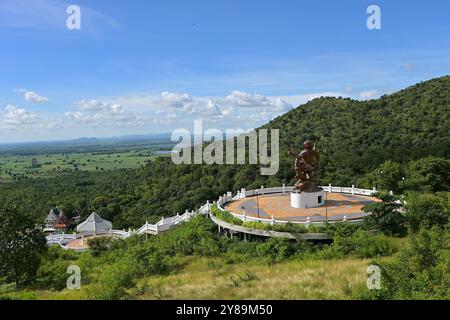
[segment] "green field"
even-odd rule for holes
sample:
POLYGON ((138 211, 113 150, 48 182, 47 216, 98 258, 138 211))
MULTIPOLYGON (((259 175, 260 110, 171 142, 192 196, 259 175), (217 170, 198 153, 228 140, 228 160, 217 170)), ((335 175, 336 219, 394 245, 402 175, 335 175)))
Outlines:
POLYGON ((155 149, 148 149, 146 150, 137 150, 110 152, 70 153, 56 153, 32 155, 0 155, 0 182, 5 182, 29 178, 50 178, 55 175, 61 173, 79 171, 103 171, 114 170, 124 168, 138 168, 159 155, 155 153, 155 149))

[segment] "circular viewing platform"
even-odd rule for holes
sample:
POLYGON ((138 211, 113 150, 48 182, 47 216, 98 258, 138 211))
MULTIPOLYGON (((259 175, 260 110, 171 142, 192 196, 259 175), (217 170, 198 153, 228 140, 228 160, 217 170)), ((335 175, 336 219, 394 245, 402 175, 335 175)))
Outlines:
POLYGON ((365 205, 376 202, 381 202, 377 198, 369 196, 340 193, 325 193, 324 198, 323 205, 313 208, 293 208, 291 205, 291 198, 290 193, 278 193, 247 197, 232 201, 226 204, 224 209, 235 214, 243 215, 244 213, 248 216, 256 218, 267 219, 272 219, 295 222, 305 222, 309 219, 310 222, 336 221, 360 219, 370 214, 364 212, 362 209, 365 205))

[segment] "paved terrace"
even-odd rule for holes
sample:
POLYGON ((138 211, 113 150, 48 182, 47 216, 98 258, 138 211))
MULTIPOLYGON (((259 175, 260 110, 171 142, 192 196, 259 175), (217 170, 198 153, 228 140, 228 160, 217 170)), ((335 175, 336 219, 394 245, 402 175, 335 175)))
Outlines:
MULTIPOLYGON (((345 216, 347 220, 360 219, 369 214, 363 212, 362 207, 367 204, 381 201, 373 197, 367 196, 337 193, 330 193, 326 194, 327 200, 325 205, 315 208, 302 209, 292 208, 290 204, 290 193, 286 194, 276 194, 262 195, 258 196, 259 212, 259 217, 265 219, 270 219, 273 217, 278 220, 293 221, 306 221, 309 216, 311 221, 324 221, 328 214, 328 220, 338 220, 342 221, 345 216)), ((245 213, 247 216, 258 217, 258 209, 256 196, 237 200, 230 202, 225 206, 225 210, 241 215, 245 213)))

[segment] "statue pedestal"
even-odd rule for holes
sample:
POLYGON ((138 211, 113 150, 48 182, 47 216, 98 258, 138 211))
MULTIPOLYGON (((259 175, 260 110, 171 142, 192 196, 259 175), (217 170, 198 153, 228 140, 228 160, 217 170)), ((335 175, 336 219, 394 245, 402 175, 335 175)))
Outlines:
POLYGON ((312 208, 321 206, 325 204, 325 197, 324 192, 323 190, 319 190, 316 192, 303 192, 301 193, 291 192, 291 207, 296 208, 312 208))

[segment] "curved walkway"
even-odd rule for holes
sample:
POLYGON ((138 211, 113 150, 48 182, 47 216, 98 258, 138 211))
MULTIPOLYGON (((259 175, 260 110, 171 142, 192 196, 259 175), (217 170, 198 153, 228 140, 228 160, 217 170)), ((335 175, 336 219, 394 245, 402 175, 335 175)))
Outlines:
MULTIPOLYGON (((217 205, 220 210, 230 209, 232 215, 244 221, 251 221, 274 224, 285 224, 289 222, 303 224, 307 227, 311 224, 322 225, 325 221, 323 217, 324 208, 297 209, 306 211, 311 215, 306 216, 306 212, 293 212, 289 202, 289 193, 294 188, 284 186, 280 187, 246 191, 243 187, 234 197, 231 191, 218 198, 217 205), (255 194, 263 207, 258 218, 255 211, 255 194)), ((295 239, 316 240, 325 240, 331 238, 325 234, 313 234, 309 233, 297 234, 249 228, 230 224, 218 219, 211 214, 211 205, 209 201, 195 212, 186 212, 182 215, 177 215, 167 218, 163 218, 155 224, 147 223, 137 230, 122 231, 118 230, 110 230, 105 233, 121 238, 127 238, 134 234, 147 234, 154 235, 168 231, 173 227, 199 214, 208 215, 215 224, 222 228, 237 232, 268 237, 282 237, 295 239)), ((333 223, 342 221, 352 223, 357 223, 362 221, 363 214, 359 210, 365 204, 379 200, 371 197, 375 190, 360 189, 352 187, 334 187, 330 185, 322 187, 329 197, 327 209, 331 210, 331 217, 328 222, 333 223)), ((65 249, 80 250, 87 250, 80 242, 81 234, 60 234, 47 236, 48 245, 58 244, 65 249), (73 245, 67 245, 73 241, 73 245)), ((84 237, 92 236, 92 234, 84 233, 84 237)))

